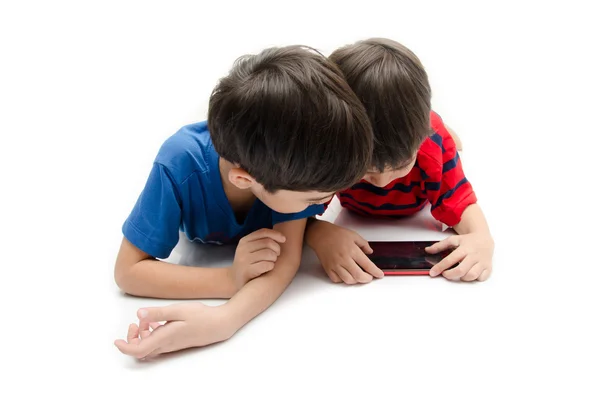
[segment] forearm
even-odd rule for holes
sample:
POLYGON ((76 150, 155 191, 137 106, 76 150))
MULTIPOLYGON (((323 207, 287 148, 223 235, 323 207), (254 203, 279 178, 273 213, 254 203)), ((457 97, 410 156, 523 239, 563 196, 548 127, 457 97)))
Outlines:
POLYGON ((225 304, 236 329, 240 328, 271 306, 281 295, 292 281, 299 268, 299 260, 296 262, 287 260, 278 260, 273 270, 265 274, 250 281, 225 304))
POLYGON ((454 226, 454 230, 459 234, 482 233, 491 234, 485 217, 481 208, 478 204, 472 204, 466 208, 462 215, 461 220, 458 224, 454 226))
POLYGON ((225 305, 236 330, 242 327, 269 307, 278 299, 292 281, 298 270, 300 263, 306 220, 298 220, 276 225, 275 229, 279 229, 286 237, 286 242, 281 245, 281 253, 272 270, 250 281, 235 294, 225 305))
POLYGON ((115 278, 118 285, 123 291, 129 294, 137 296, 172 299, 230 298, 236 290, 234 283, 228 274, 228 268, 208 268, 192 267, 173 264, 153 259, 145 259, 123 269, 116 269, 115 278))

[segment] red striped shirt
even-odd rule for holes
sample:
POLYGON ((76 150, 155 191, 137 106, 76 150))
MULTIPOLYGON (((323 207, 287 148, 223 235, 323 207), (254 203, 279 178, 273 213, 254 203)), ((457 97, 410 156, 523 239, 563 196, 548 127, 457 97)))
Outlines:
POLYGON ((338 193, 341 205, 351 211, 367 216, 394 218, 411 215, 421 210, 427 203, 431 203, 431 211, 434 218, 449 226, 453 226, 460 222, 462 214, 469 205, 478 201, 471 185, 466 178, 463 171, 461 161, 454 141, 445 127, 441 118, 435 113, 431 111, 431 126, 434 133, 423 142, 418 152, 415 165, 406 176, 394 180, 382 188, 363 180, 348 189, 338 193))

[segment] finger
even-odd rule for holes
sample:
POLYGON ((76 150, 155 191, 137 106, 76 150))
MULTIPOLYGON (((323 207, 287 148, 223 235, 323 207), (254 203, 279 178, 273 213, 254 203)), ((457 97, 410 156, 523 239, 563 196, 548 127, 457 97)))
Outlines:
POLYGON ((340 266, 338 266, 335 270, 338 275, 344 283, 349 285, 353 285, 357 283, 356 281, 348 271, 344 268, 340 266))
POLYGON ((273 251, 278 255, 280 255, 281 249, 280 245, 272 239, 268 238, 264 238, 247 243, 246 248, 246 252, 251 253, 267 248, 273 251))
POLYGON ((365 284, 373 280, 373 276, 363 270, 356 262, 353 257, 358 255, 356 254, 364 255, 363 252, 358 249, 354 249, 353 256, 344 258, 344 262, 339 265, 347 270, 355 281, 362 284, 365 284))
POLYGON ((151 323, 149 322, 172 321, 183 320, 182 315, 181 305, 176 304, 163 307, 155 307, 145 308, 139 309, 137 313, 140 323, 144 322, 151 323))
POLYGON ((157 329, 163 325, 158 322, 153 322, 149 323, 149 325, 152 330, 153 331, 157 329))
POLYGON ((444 277, 450 280, 458 280, 464 276, 478 263, 478 259, 472 256, 468 256, 463 259, 461 263, 456 267, 452 269, 443 272, 444 277))
POLYGON ((360 252, 356 252, 353 258, 360 267, 366 272, 372 276, 377 278, 381 278, 384 276, 383 271, 376 266, 362 251, 358 251, 360 252))
POLYGON ((355 235, 355 239, 354 241, 359 248, 366 254, 371 254, 374 252, 373 251, 369 244, 367 240, 366 240, 361 236, 357 233, 355 235))
POLYGON ((484 269, 480 262, 478 262, 474 264, 474 265, 465 275, 461 277, 461 280, 466 282, 470 282, 476 280, 481 274, 484 269))
POLYGON ((124 340, 120 339, 114 341, 114 345, 123 353, 124 353, 125 346, 129 343, 128 342, 124 340))
POLYGON ((246 243, 258 240, 265 238, 269 238, 275 241, 283 244, 286 240, 285 236, 281 232, 271 229, 264 228, 249 234, 240 240, 240 244, 242 242, 246 243))
POLYGON ((437 264, 431 268, 430 273, 430 277, 435 277, 454 265, 464 259, 466 255, 459 248, 451 253, 442 260, 437 264))
POLYGON ((371 282, 373 278, 370 274, 366 273, 352 258, 348 258, 346 262, 341 267, 345 268, 358 283, 366 283, 371 282))
POLYGON ((257 263, 263 261, 269 261, 274 262, 276 261, 278 257, 277 253, 268 248, 266 248, 255 252, 249 255, 248 258, 249 264, 257 263))
MULTIPOLYGON (((162 351, 166 348, 166 344, 169 339, 173 340, 173 336, 177 329, 176 325, 170 327, 161 327, 157 332, 152 332, 150 336, 142 340, 137 344, 128 344, 121 340, 115 341, 115 346, 124 354, 135 357, 139 359, 144 359, 149 355, 157 351, 157 350, 162 351)), ((177 324, 179 322, 174 322, 173 325, 177 324)))
POLYGON ((250 276, 251 278, 255 278, 265 273, 270 271, 274 269, 275 263, 272 261, 259 261, 261 262, 253 263, 250 267, 250 276))
POLYGON ((331 281, 335 283, 341 283, 342 281, 335 271, 331 270, 332 271, 326 271, 327 274, 331 281))
POLYGON ((491 275, 492 271, 490 268, 487 268, 483 270, 481 274, 478 278, 478 281, 486 281, 489 277, 491 275))
POLYGON ((127 337, 127 343, 139 343, 139 329, 137 325, 133 323, 129 325, 127 337))
POLYGON ((430 246, 425 248, 427 253, 434 254, 458 247, 460 243, 460 237, 456 235, 447 238, 434 244, 430 246))
POLYGON ((163 353, 162 348, 157 348, 145 356, 146 357, 140 358, 143 360, 150 359, 154 358, 163 353))
POLYGON ((127 343, 122 340, 116 340, 114 344, 122 353, 139 359, 143 359, 149 354, 159 348, 161 341, 165 338, 160 338, 156 336, 152 335, 145 339, 139 344, 133 344, 127 343))
POLYGON ((139 327, 139 331, 140 333, 144 331, 149 330, 149 322, 147 321, 142 321, 144 322, 140 322, 139 327))
POLYGON ((139 331, 140 339, 143 339, 149 336, 150 336, 151 332, 149 328, 150 326, 150 324, 146 321, 142 321, 141 323, 140 321, 139 331))

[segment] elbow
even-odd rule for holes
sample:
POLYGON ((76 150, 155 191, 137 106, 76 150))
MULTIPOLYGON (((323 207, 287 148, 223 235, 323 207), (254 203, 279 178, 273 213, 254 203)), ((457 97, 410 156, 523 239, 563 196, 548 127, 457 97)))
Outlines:
POLYGON ((132 278, 131 265, 123 264, 118 261, 115 265, 114 274, 114 279, 116 284, 124 293, 128 294, 135 295, 135 294, 132 288, 132 278))
POLYGON ((139 269, 136 269, 137 265, 145 260, 150 258, 149 255, 132 245, 127 239, 124 238, 115 262, 114 273, 114 280, 118 287, 124 292, 131 295, 139 295, 141 286, 139 278, 140 274, 139 269))
POLYGON ((118 268, 117 264, 115 267, 114 274, 114 280, 117 286, 122 290, 125 282, 125 277, 122 271, 118 269, 118 268))

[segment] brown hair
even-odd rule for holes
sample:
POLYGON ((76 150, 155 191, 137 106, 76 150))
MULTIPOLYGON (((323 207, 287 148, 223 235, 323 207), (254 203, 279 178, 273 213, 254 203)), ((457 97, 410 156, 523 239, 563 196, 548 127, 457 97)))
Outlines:
POLYGON ((431 100, 431 93, 427 75, 420 61, 414 53, 400 43, 387 39, 373 38, 337 49, 329 58, 339 66, 349 84, 365 106, 373 128, 375 140, 371 166, 382 172, 387 167, 398 168, 403 166, 411 160, 425 138, 431 134, 430 120, 431 100))
POLYGON ((209 102, 208 124, 214 146, 220 156, 244 169, 270 192, 280 190, 333 192, 349 187, 363 176, 369 164, 373 148, 373 134, 365 109, 345 80, 340 70, 328 59, 313 49, 299 46, 266 49, 257 55, 247 55, 238 59, 228 75, 220 80, 213 92, 209 102))

